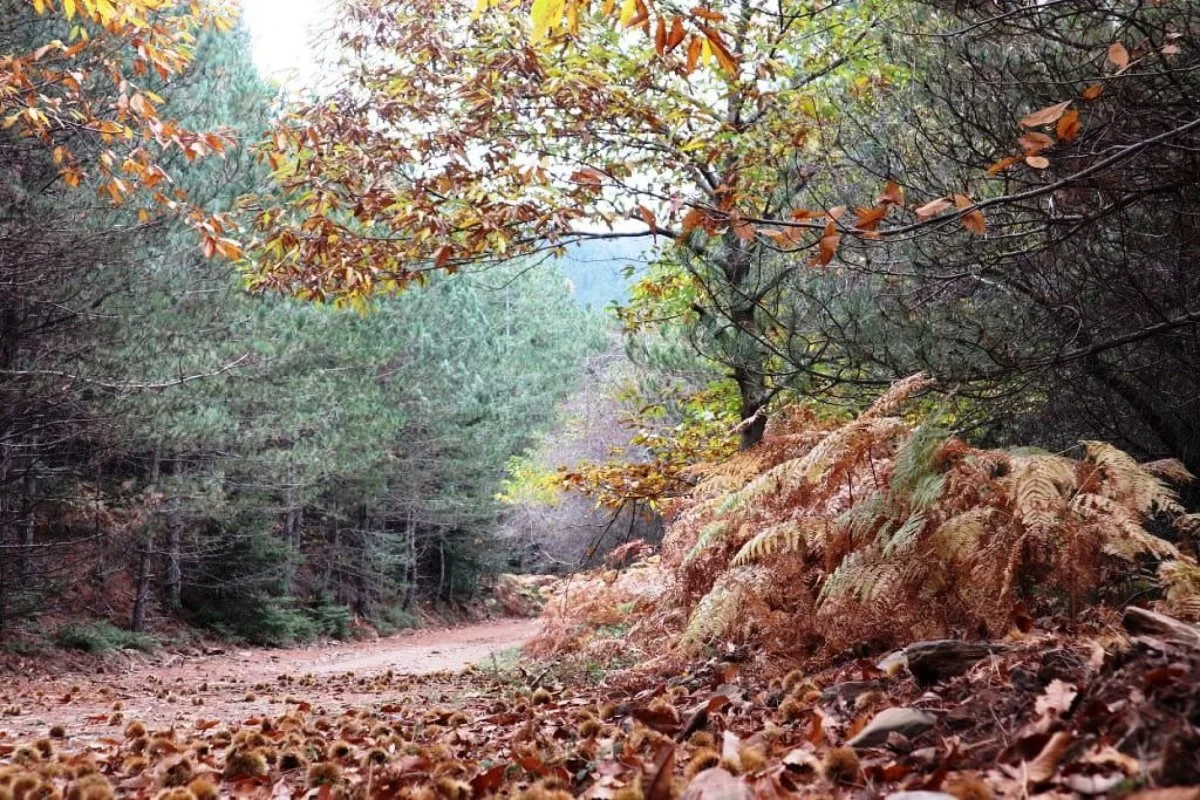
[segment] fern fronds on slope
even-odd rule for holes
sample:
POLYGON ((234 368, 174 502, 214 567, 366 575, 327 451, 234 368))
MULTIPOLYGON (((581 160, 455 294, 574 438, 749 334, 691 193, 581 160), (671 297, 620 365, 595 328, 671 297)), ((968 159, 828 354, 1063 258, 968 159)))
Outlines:
POLYGON ((786 522, 763 529, 743 545, 732 560, 731 565, 736 567, 758 561, 779 552, 800 552, 819 547, 821 542, 827 535, 833 524, 830 520, 819 518, 803 518, 786 522))
POLYGON ((760 455, 737 454, 735 464, 710 468, 711 480, 680 501, 663 547, 663 564, 675 575, 674 596, 688 615, 691 646, 726 636, 769 647, 802 640, 812 647, 887 646, 916 636, 945 636, 957 631, 1006 633, 1018 600, 1034 615, 1076 610, 1107 583, 1141 574, 1156 561, 1169 607, 1200 611, 1200 566, 1172 543, 1150 532, 1147 522, 1172 523, 1184 542, 1200 530, 1200 516, 1183 515, 1175 491, 1164 481, 1189 477, 1176 462, 1141 464, 1110 444, 1085 442, 1086 456, 1079 460, 1030 448, 1010 451, 975 449, 929 423, 914 426, 896 415, 905 399, 929 384, 916 375, 898 385, 855 420, 839 424, 796 416, 815 427, 807 432, 792 427, 778 437, 769 430, 760 455))

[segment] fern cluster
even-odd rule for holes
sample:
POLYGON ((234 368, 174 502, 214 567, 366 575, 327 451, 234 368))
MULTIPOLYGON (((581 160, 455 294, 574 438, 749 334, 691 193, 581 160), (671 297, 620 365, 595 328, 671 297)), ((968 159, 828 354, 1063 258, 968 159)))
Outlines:
POLYGON ((740 638, 785 649, 893 644, 909 637, 960 634, 999 635, 1009 629, 1018 610, 1036 613, 1075 612, 1105 587, 1147 575, 1161 589, 1165 605, 1182 616, 1200 615, 1200 572, 1190 540, 1200 518, 1185 514, 1171 484, 1193 480, 1180 463, 1170 460, 1141 464, 1108 443, 1085 441, 1080 460, 1031 449, 1008 451, 974 449, 928 420, 918 425, 894 415, 907 398, 927 384, 917 375, 897 385, 859 417, 843 424, 815 424, 811 416, 793 416, 771 432, 763 449, 740 455, 704 475, 693 495, 681 502, 664 546, 664 564, 674 572, 682 602, 690 611, 685 644, 740 638), (1173 532, 1174 543, 1147 528, 1173 532))

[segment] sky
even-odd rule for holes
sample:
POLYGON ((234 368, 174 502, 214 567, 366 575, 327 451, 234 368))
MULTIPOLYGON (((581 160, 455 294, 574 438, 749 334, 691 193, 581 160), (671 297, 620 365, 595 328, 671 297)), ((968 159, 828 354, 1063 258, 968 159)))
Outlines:
POLYGON ((309 44, 309 31, 329 18, 328 9, 332 0, 241 0, 243 17, 250 32, 255 63, 264 76, 294 87, 311 85, 314 76, 312 66, 312 50, 309 44))

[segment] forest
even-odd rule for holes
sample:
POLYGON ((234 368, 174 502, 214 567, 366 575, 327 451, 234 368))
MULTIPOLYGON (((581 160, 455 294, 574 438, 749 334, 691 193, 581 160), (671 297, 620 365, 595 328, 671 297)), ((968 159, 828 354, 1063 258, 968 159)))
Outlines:
POLYGON ((1200 255, 1200 5, 1194 0, 479 0, 330 0, 309 44, 312 86, 265 77, 237 0, 0 0, 0 675, 0 800, 402 797, 412 800, 780 800, 788 796, 1200 798, 1200 277, 1190 277, 1200 255))

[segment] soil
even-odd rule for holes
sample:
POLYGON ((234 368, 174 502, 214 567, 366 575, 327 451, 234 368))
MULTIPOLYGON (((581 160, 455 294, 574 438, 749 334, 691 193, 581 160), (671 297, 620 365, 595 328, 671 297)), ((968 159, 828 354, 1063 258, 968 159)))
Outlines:
POLYGON ((538 619, 506 619, 439 630, 420 630, 364 642, 329 644, 292 649, 248 650, 209 648, 209 655, 162 654, 151 656, 130 652, 54 665, 35 660, 26 663, 23 677, 0 677, 0 702, 19 705, 21 714, 0 716, 0 742, 43 736, 52 724, 63 724, 77 744, 119 734, 121 721, 137 719, 152 727, 193 727, 202 719, 231 719, 280 713, 286 698, 280 679, 314 677, 304 693, 304 701, 332 711, 349 708, 379 695, 367 686, 368 678, 387 672, 418 676, 459 669, 475 663, 486 669, 494 655, 520 646, 539 630, 538 619), (115 724, 111 718, 117 702, 122 713, 115 724), (350 677, 364 679, 360 693, 350 677))

